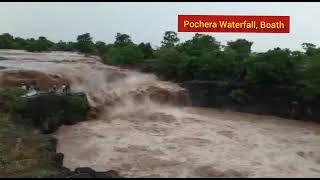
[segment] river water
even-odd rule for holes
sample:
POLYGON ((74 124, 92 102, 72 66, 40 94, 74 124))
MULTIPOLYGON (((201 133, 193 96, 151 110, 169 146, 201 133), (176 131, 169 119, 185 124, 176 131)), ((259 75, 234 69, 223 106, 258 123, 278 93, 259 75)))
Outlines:
POLYGON ((42 53, 30 53, 14 50, 0 50, 0 76, 8 72, 19 71, 34 71, 61 76, 71 81, 71 89, 84 92, 88 95, 90 105, 101 109, 99 116, 71 126, 62 126, 54 135, 59 139, 57 152, 65 153, 64 165, 71 169, 81 166, 88 166, 100 171, 113 169, 119 171, 122 176, 129 177, 320 177, 320 125, 312 122, 305 122, 269 116, 256 115, 209 108, 200 108, 184 106, 179 106, 169 102, 168 97, 174 101, 181 101, 180 92, 186 93, 184 89, 176 84, 158 80, 156 76, 122 69, 102 64, 97 57, 84 57, 78 54, 62 52, 42 53), (165 100, 161 103, 156 101, 165 100))

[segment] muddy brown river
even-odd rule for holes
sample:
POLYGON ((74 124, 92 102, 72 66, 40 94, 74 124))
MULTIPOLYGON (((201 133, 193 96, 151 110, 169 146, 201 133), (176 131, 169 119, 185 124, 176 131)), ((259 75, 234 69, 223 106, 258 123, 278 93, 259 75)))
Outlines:
POLYGON ((99 117, 71 126, 62 126, 54 135, 59 139, 57 152, 65 153, 64 165, 71 169, 81 166, 88 166, 100 171, 112 169, 119 171, 122 176, 129 177, 320 177, 320 124, 280 118, 272 116, 266 116, 235 112, 210 108, 200 108, 160 103, 151 98, 159 95, 155 91, 169 94, 168 97, 174 97, 184 89, 175 84, 158 80, 154 75, 140 73, 104 65, 96 57, 86 58, 79 54, 58 52, 48 53, 28 53, 23 51, 9 50, 0 50, 0 77, 7 72, 22 70, 28 71, 32 70, 67 77, 72 83, 71 88, 76 91, 84 91, 88 96, 91 106, 104 109, 99 117), (137 102, 136 98, 137 94, 144 97, 137 102))

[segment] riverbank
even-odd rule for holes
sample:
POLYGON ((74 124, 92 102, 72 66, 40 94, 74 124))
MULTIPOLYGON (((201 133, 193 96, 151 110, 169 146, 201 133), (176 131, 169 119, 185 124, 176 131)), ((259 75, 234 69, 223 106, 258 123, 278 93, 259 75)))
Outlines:
POLYGON ((67 168, 63 166, 64 153, 56 153, 58 140, 51 134, 62 125, 71 124, 75 124, 80 121, 86 120, 86 115, 88 110, 88 105, 85 94, 70 94, 66 95, 52 94, 41 94, 34 97, 28 97, 20 96, 20 89, 1 89, 0 94, 0 105, 1 109, 0 116, 0 177, 7 178, 15 178, 64 177, 105 177, 103 178, 119 177, 118 173, 114 171, 106 171, 96 172, 92 169, 88 168, 77 168, 73 170, 67 168))

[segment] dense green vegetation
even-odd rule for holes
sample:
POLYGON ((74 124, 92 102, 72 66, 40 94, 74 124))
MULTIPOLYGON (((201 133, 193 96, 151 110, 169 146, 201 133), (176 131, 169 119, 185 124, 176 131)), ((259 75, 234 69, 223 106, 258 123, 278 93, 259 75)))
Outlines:
POLYGON ((26 90, 19 88, 4 88, 6 89, 1 88, 0 91, 0 107, 2 112, 5 112, 13 114, 22 112, 25 108, 26 107, 27 99, 23 97, 22 96, 26 94, 26 90))
POLYGON ((87 33, 77 36, 77 42, 66 42, 60 41, 57 43, 52 42, 43 37, 36 39, 24 39, 17 37, 16 38, 7 33, 0 36, 0 48, 5 49, 24 49, 30 51, 50 51, 54 50, 73 51, 77 51, 86 55, 97 55, 101 57, 105 63, 125 67, 138 68, 141 70, 155 73, 165 79, 175 81, 187 81, 194 80, 238 82, 243 82, 251 84, 263 84, 268 87, 281 86, 295 87, 295 92, 297 97, 302 98, 312 99, 320 95, 320 90, 319 86, 320 78, 320 64, 319 60, 320 56, 320 48, 310 43, 303 43, 302 46, 305 51, 292 51, 288 49, 275 48, 261 53, 252 52, 251 48, 254 43, 243 39, 239 39, 229 42, 224 46, 212 36, 198 33, 191 39, 184 42, 180 42, 176 32, 170 31, 166 31, 164 35, 161 47, 153 49, 149 43, 144 43, 136 44, 132 41, 130 36, 126 34, 117 33, 115 37, 115 42, 111 44, 107 44, 101 41, 94 42, 90 34, 87 33))
POLYGON ((59 94, 49 93, 43 94, 33 97, 25 97, 26 91, 20 88, 0 88, 0 112, 8 113, 14 116, 18 115, 27 121, 28 120, 34 125, 40 128, 43 132, 50 133, 52 132, 62 124, 73 124, 79 121, 84 120, 89 109, 89 104, 85 94, 59 94))

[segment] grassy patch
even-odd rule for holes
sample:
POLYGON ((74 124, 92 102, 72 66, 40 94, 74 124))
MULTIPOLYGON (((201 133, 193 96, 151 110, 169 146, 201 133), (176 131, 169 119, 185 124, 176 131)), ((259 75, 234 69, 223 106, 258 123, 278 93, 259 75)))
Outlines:
POLYGON ((1 177, 47 177, 58 173, 58 171, 55 167, 51 157, 53 156, 54 151, 52 145, 49 140, 50 136, 48 135, 39 134, 35 129, 31 128, 27 128, 15 123, 15 120, 9 114, 0 113, 0 173, 1 177))

